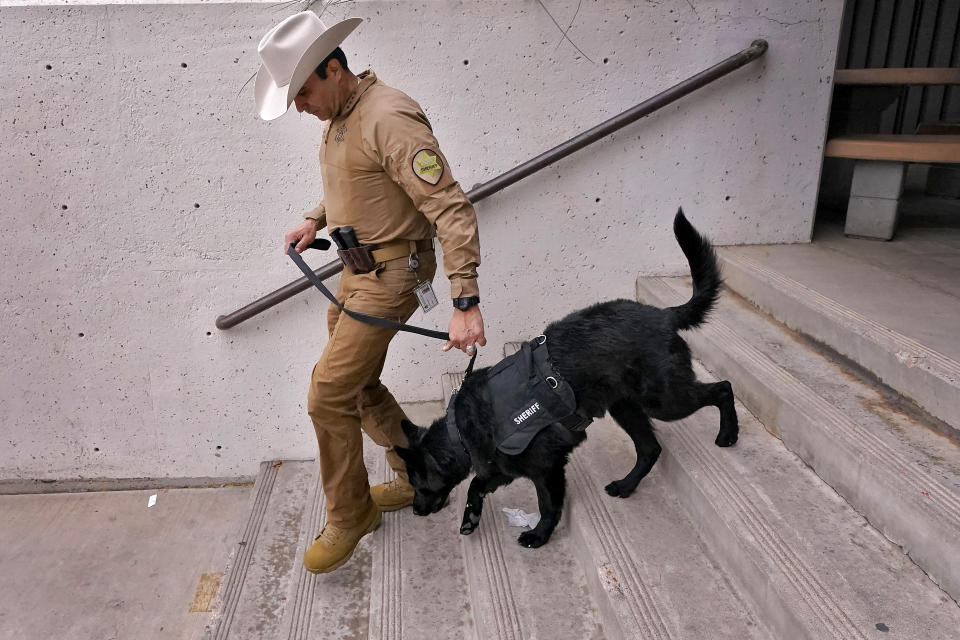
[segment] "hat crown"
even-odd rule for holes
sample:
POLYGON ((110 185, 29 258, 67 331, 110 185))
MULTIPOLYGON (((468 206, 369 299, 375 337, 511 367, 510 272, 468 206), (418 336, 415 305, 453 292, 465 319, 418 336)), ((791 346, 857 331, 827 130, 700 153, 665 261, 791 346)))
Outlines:
POLYGON ((305 11, 293 15, 285 19, 264 35, 257 47, 264 67, 279 87, 290 83, 298 62, 310 46, 326 31, 326 27, 317 15, 311 11, 305 11))

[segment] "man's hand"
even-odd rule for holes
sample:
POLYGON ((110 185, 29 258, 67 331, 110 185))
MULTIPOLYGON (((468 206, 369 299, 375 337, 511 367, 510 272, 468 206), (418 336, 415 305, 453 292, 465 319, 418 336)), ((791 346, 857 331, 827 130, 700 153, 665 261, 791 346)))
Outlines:
POLYGON ((474 355, 477 342, 481 347, 486 345, 482 316, 478 304, 464 311, 455 309, 449 325, 449 332, 450 340, 443 346, 443 351, 447 351, 453 348, 457 348, 469 355, 474 355))
POLYGON ((285 256, 290 243, 297 242, 295 249, 297 253, 301 253, 315 240, 318 229, 318 221, 308 218, 285 235, 285 241, 283 249, 285 256))

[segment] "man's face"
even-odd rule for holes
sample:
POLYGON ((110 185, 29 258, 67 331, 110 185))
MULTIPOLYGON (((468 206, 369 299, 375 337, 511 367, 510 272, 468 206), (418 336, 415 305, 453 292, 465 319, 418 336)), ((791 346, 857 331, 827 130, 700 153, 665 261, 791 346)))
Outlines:
POLYGON ((315 72, 310 74, 307 80, 296 96, 294 101, 298 112, 306 112, 317 117, 322 121, 330 120, 333 116, 339 112, 341 106, 339 98, 340 91, 338 82, 339 74, 334 72, 336 60, 328 66, 326 79, 321 79, 315 72))

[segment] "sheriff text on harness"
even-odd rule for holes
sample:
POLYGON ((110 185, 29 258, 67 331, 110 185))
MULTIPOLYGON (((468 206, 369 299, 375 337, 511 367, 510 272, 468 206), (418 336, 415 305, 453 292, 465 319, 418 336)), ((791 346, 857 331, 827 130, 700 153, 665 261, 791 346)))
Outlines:
POLYGON ((540 406, 539 402, 536 402, 518 416, 514 418, 514 422, 519 425, 520 424, 539 410, 540 406))

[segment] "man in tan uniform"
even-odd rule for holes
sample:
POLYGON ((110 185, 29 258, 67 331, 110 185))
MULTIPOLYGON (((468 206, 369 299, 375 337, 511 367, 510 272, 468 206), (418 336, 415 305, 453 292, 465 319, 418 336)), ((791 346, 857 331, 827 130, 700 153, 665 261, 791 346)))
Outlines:
MULTIPOLYGON (((326 122, 319 152, 324 198, 284 240, 303 251, 321 228, 353 227, 359 243, 377 246, 372 255, 377 268, 367 273, 355 273, 345 266, 336 296, 348 309, 405 322, 419 305, 412 291, 419 283, 432 281, 437 267, 432 237, 440 239, 454 310, 449 326, 450 339, 442 349, 458 348, 469 354, 485 343, 476 272, 480 259, 475 211, 453 176, 420 106, 408 96, 380 82, 371 70, 354 76, 338 45, 360 21, 352 18, 327 29, 312 12, 303 12, 283 21, 260 42, 263 80, 258 75, 257 102, 261 117, 268 120, 283 114, 294 101, 299 112, 307 112, 326 122), (277 60, 289 56, 286 68, 277 60)), ((410 505, 414 497, 403 462, 393 449, 407 444, 400 425, 405 414, 379 378, 394 331, 365 324, 330 306, 328 313, 329 341, 313 371, 308 396, 308 410, 318 438, 321 479, 326 499, 327 523, 303 558, 308 571, 329 572, 347 562, 361 537, 379 527, 382 512, 410 505), (387 460, 398 477, 393 481, 370 488, 363 460, 361 429, 386 450, 387 460)))

